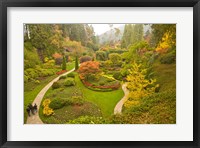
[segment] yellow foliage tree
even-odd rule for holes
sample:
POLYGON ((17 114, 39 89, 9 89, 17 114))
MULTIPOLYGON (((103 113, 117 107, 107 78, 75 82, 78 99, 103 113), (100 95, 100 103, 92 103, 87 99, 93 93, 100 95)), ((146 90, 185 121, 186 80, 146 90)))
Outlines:
POLYGON ((169 32, 166 32, 163 36, 161 41, 159 43, 156 49, 156 51, 163 53, 167 52, 168 50, 169 49, 174 45, 177 43, 172 39, 173 37, 173 33, 169 32))
POLYGON ((147 71, 147 69, 143 69, 141 68, 141 64, 138 64, 134 62, 131 70, 129 70, 130 74, 127 77, 128 84, 127 87, 128 88, 130 92, 129 93, 129 98, 124 104, 126 108, 130 108, 131 106, 139 104, 140 100, 140 98, 150 95, 154 93, 156 88, 160 86, 158 85, 159 84, 155 85, 154 84, 156 81, 156 79, 151 79, 149 80, 145 78, 147 71))

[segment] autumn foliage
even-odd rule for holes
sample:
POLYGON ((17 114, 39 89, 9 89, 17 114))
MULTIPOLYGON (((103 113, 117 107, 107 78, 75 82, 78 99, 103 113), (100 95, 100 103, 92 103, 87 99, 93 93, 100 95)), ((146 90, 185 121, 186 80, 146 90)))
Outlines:
POLYGON ((55 59, 60 58, 62 58, 62 55, 58 53, 55 53, 51 56, 55 59))
POLYGON ((127 77, 128 84, 127 87, 128 88, 130 92, 129 93, 129 98, 124 104, 126 108, 127 108, 131 107, 140 103, 140 99, 143 97, 145 97, 154 93, 156 88, 160 86, 159 85, 155 85, 156 79, 151 79, 149 80, 145 78, 147 71, 146 69, 142 69, 141 66, 141 64, 133 63, 132 69, 129 71, 130 73, 127 77))
POLYGON ((99 62, 93 61, 90 61, 82 63, 78 71, 81 76, 85 78, 83 79, 87 79, 90 74, 98 74, 100 71, 99 66, 99 62))

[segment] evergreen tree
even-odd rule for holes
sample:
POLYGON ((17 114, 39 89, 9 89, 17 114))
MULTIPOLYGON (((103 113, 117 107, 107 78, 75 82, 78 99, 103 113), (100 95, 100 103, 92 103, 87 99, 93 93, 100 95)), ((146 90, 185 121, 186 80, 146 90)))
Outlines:
POLYGON ((75 62, 75 70, 78 70, 79 67, 78 58, 76 55, 75 62))
POLYGON ((63 57, 62 66, 62 70, 66 70, 66 59, 64 55, 63 57))

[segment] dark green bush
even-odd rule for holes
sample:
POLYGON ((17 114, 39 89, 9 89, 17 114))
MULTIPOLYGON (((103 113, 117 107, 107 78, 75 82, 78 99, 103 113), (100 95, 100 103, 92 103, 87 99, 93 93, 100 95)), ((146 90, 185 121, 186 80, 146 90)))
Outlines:
POLYGON ((72 72, 68 74, 67 77, 71 77, 74 78, 75 77, 75 73, 73 72, 72 72))
POLYGON ((80 63, 87 62, 88 61, 92 61, 92 57, 86 55, 81 57, 80 58, 80 63))
POLYGON ((102 86, 106 84, 105 83, 104 81, 100 81, 99 84, 100 85, 102 86))
POLYGON ((171 52, 161 57, 160 62, 163 64, 170 64, 174 63, 176 59, 176 55, 175 52, 171 52))
POLYGON ((55 99, 54 99, 50 102, 49 107, 55 110, 55 109, 59 109, 65 106, 66 102, 66 100, 64 99, 57 98, 55 99))
POLYGON ((106 61, 108 57, 107 56, 106 52, 102 51, 97 51, 96 54, 96 59, 100 61, 106 61))
POLYGON ((59 79, 59 80, 62 79, 66 79, 66 76, 61 76, 59 79))
POLYGON ((118 80, 122 80, 122 76, 120 72, 115 72, 113 75, 114 78, 118 80))
POLYGON ((62 70, 66 70, 66 59, 64 55, 63 57, 62 66, 62 70))
POLYGON ((74 86, 75 85, 75 81, 74 78, 67 78, 65 82, 65 86, 74 86))
POLYGON ((28 76, 24 75, 24 81, 25 83, 28 82, 28 76))
POLYGON ((56 89, 60 87, 60 84, 58 82, 54 82, 52 86, 53 89, 56 89))
POLYGON ((84 100, 81 96, 72 96, 72 99, 73 105, 79 105, 79 106, 84 104, 85 101, 84 100))
POLYGON ((88 74, 87 76, 87 80, 92 81, 96 80, 96 78, 95 74, 88 74))

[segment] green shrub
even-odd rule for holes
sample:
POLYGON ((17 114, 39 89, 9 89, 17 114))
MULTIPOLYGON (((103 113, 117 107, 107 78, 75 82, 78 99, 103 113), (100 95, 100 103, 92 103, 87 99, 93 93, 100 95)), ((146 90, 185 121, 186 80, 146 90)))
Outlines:
POLYGON ((73 105, 83 105, 85 101, 84 100, 81 96, 72 96, 72 99, 73 105))
POLYGON ((66 70, 66 59, 64 55, 63 57, 62 66, 62 70, 66 70))
POLYGON ((66 102, 66 100, 65 99, 61 99, 57 98, 55 99, 54 99, 50 102, 49 107, 53 109, 53 110, 58 109, 59 109, 65 106, 66 102))
POLYGON ((114 78, 118 80, 122 80, 122 76, 120 72, 115 72, 113 75, 114 78))
POLYGON ((105 119, 102 118, 104 117, 100 117, 86 116, 82 116, 78 118, 73 120, 68 121, 69 124, 105 124, 106 123, 105 119))
POLYGON ((28 81, 28 76, 24 75, 24 82, 27 83, 28 81))
POLYGON ((87 80, 92 81, 96 80, 96 78, 95 74, 88 74, 87 76, 87 80))
POLYGON ((66 79, 66 76, 63 76, 59 77, 59 81, 61 79, 66 79))
POLYGON ((60 84, 58 82, 54 82, 52 86, 53 89, 56 89, 60 87, 60 84))
POLYGON ((108 79, 105 81, 110 82, 116 81, 113 79, 108 79))
POLYGON ((36 85, 37 84, 40 84, 40 81, 39 80, 35 80, 36 85))
POLYGON ((67 78, 65 82, 65 86, 74 86, 75 85, 75 81, 74 78, 67 78))
POLYGON ((80 63, 87 62, 88 61, 92 61, 92 57, 85 55, 86 56, 82 56, 80 59, 80 63))
POLYGON ((75 78, 75 74, 76 73, 72 72, 66 75, 68 76, 66 77, 70 77, 75 78))
POLYGON ((171 52, 161 57, 160 62, 163 64, 170 64, 174 63, 176 59, 176 55, 175 52, 171 52))
POLYGON ((106 52, 102 51, 97 51, 96 54, 96 59, 100 61, 106 61, 107 60, 107 56, 106 52))
POLYGON ((121 55, 117 53, 111 53, 113 54, 109 54, 109 58, 112 62, 113 65, 123 64, 121 62, 121 55))
POLYGON ((100 85, 102 86, 106 84, 105 83, 104 81, 100 81, 99 84, 100 85))
POLYGON ((78 58, 76 55, 75 62, 75 70, 78 70, 79 69, 79 65, 78 58))

